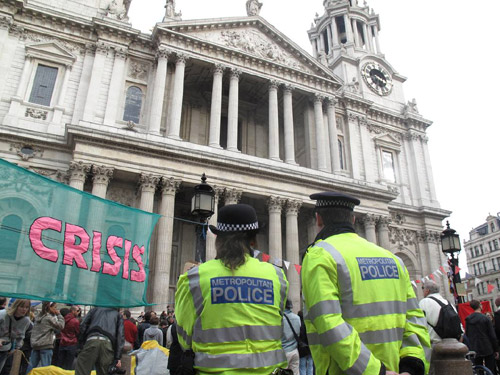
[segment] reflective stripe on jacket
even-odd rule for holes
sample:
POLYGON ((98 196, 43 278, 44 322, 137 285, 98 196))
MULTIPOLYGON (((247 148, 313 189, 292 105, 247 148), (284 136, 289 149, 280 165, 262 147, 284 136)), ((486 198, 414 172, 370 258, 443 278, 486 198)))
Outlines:
POLYGON ((430 341, 423 312, 419 308, 407 271, 402 261, 388 251, 373 244, 353 233, 344 233, 321 240, 309 248, 304 259, 301 273, 306 309, 305 319, 310 347, 318 374, 379 374, 382 361, 388 370, 399 372, 399 361, 405 357, 415 357, 421 359, 425 365, 427 374, 430 355, 430 341))
POLYGON ((176 299, 177 332, 180 343, 184 349, 191 348, 195 353, 195 366, 200 374, 219 372, 269 375, 275 367, 286 367, 286 358, 281 346, 282 316, 286 296, 288 292, 288 283, 282 270, 272 265, 247 256, 245 264, 234 271, 229 270, 218 260, 212 260, 192 269, 180 277, 177 288, 176 299))

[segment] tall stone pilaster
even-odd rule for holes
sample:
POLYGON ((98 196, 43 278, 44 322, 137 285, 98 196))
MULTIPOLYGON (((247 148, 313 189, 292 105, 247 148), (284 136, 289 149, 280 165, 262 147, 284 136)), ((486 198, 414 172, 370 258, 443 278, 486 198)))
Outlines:
POLYGON ((269 140, 268 149, 269 159, 279 161, 279 124, 278 101, 278 92, 279 82, 272 79, 269 84, 269 140))
POLYGON ((165 47, 161 46, 157 52, 157 65, 154 83, 153 86, 153 94, 151 106, 149 130, 150 133, 158 135, 160 134, 162 116, 165 93, 165 86, 168 69, 168 56, 170 52, 165 47))
POLYGON ((314 112, 316 135, 317 156, 318 160, 318 170, 323 171, 327 171, 328 169, 326 160, 325 141, 326 143, 325 137, 323 115, 323 101, 324 97, 318 94, 316 94, 314 102, 314 112))
POLYGON ((329 135, 331 164, 333 173, 337 173, 341 170, 340 161, 338 142, 338 133, 336 121, 335 111, 336 99, 330 96, 327 100, 327 112, 329 135))
POLYGON ((222 102, 222 98, 223 78, 224 66, 220 64, 216 64, 213 73, 213 83, 212 92, 211 109, 210 118, 209 141, 209 146, 217 148, 221 148, 220 143, 220 132, 221 120, 222 102))
POLYGON ((293 107, 293 93, 292 95, 293 87, 290 85, 285 85, 283 91, 283 106, 284 128, 285 159, 285 162, 289 164, 297 164, 295 158, 294 128, 293 107))
POLYGON ((102 76, 104 71, 104 66, 109 52, 112 47, 104 42, 98 42, 96 48, 96 52, 93 64, 90 82, 85 103, 85 108, 83 114, 83 120, 90 122, 94 121, 94 117, 99 99, 99 94, 101 87, 102 76))
POLYGON ((231 69, 230 82, 229 94, 228 115, 227 147, 227 150, 232 151, 238 151, 238 117, 239 95, 239 80, 241 73, 241 71, 237 69, 231 69))
POLYGON ((182 109, 184 89, 185 70, 186 62, 188 58, 185 54, 177 54, 176 67, 174 81, 173 97, 172 102, 171 111, 169 119, 169 124, 168 137, 174 139, 180 140, 180 132, 182 113, 182 109))
POLYGON ((110 85, 108 92, 108 98, 105 113, 104 124, 109 125, 115 125, 117 119, 119 103, 123 92, 125 69, 125 64, 128 52, 126 48, 115 48, 114 61, 110 85))
MULTIPOLYGON (((225 190, 223 187, 213 186, 214 192, 215 193, 214 198, 214 213, 210 219, 208 224, 215 226, 217 225, 218 212, 219 202, 224 194, 225 190)), ((208 230, 206 241, 206 261, 210 260, 215 259, 216 255, 216 249, 215 244, 216 236, 208 230)))

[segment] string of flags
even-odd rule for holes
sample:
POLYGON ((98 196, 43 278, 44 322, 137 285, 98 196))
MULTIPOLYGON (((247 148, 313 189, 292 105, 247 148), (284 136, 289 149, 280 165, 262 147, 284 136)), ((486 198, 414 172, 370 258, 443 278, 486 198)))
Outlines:
MULTIPOLYGON (((284 266, 287 270, 290 268, 291 262, 282 259, 276 258, 271 259, 271 255, 264 253, 259 250, 254 250, 254 254, 253 257, 256 258, 261 254, 262 256, 262 260, 263 262, 267 262, 275 265, 279 267, 284 266)), ((302 266, 298 264, 293 264, 294 268, 299 276, 301 271, 302 266)))

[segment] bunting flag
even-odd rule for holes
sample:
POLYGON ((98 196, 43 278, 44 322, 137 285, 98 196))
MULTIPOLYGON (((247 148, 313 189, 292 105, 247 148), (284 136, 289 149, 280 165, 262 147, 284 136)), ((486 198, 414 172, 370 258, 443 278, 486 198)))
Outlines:
POLYGON ((414 287, 417 288, 416 281, 413 281, 411 282, 414 287))
POLYGON ((477 278, 475 278, 476 283, 480 283, 483 282, 481 279, 477 278))
POLYGON ((290 262, 284 260, 284 262, 283 260, 286 269, 288 270, 290 265, 290 262))
POLYGON ((270 258, 270 256, 268 254, 264 253, 262 253, 262 259, 264 262, 268 262, 270 258))
POLYGON ((0 295, 17 298, 23 298, 75 304, 116 307, 131 307, 147 305, 146 294, 149 269, 149 248, 151 235, 160 216, 106 200, 59 183, 0 159, 0 206, 3 219, 0 226, 0 238, 2 242, 2 258, 10 260, 11 266, 3 267, 0 276, 0 295))
POLYGON ((300 265, 295 265, 296 270, 299 275, 300 275, 302 266, 300 265))
POLYGON ((460 270, 462 270, 457 266, 455 266, 455 274, 459 274, 460 270))
POLYGON ((466 272, 465 275, 466 280, 469 280, 475 278, 474 276, 466 272))
POLYGON ((258 250, 254 250, 254 258, 257 258, 258 256, 261 252, 258 250))
POLYGON ((436 281, 434 274, 430 274, 429 276, 435 283, 436 281))
POLYGON ((493 291, 495 288, 495 286, 488 283, 487 285, 487 289, 488 293, 494 292, 493 291))
POLYGON ((445 274, 447 273, 444 267, 445 266, 440 266, 440 268, 439 268, 442 273, 445 274))
POLYGON ((439 270, 436 270, 434 273, 440 277, 444 274, 439 270))
POLYGON ((419 284, 420 282, 421 284, 421 280, 415 280, 415 282, 419 284))

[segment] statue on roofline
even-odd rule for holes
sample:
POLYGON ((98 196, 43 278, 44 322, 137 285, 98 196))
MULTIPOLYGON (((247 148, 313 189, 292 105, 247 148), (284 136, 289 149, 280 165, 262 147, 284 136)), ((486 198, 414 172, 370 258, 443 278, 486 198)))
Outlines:
POLYGON ((257 16, 261 13, 260 12, 261 7, 262 9, 263 3, 261 3, 257 0, 247 0, 246 4, 247 14, 249 16, 257 16))
POLYGON ((168 20, 180 20, 182 16, 182 12, 177 12, 175 11, 176 3, 175 5, 175 0, 168 0, 166 1, 165 10, 165 15, 162 22, 166 22, 168 20))

